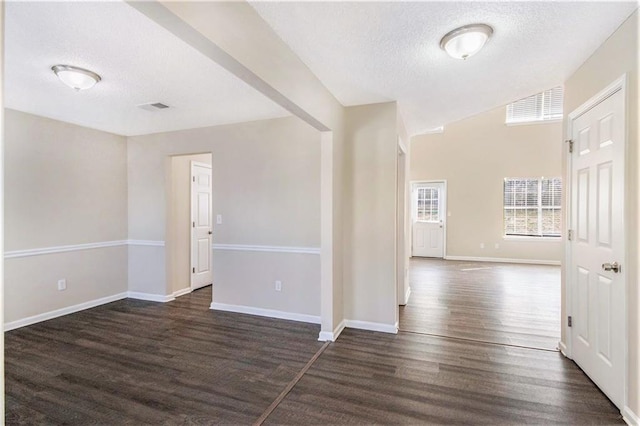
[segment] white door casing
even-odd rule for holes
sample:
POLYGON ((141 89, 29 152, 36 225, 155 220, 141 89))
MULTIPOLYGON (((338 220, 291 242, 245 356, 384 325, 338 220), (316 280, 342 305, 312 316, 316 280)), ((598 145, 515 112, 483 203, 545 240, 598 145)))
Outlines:
POLYGON ((412 256, 419 257, 426 257, 443 258, 445 254, 446 216, 446 183, 443 181, 435 182, 421 182, 412 184, 412 256))
POLYGON ((193 290, 207 285, 212 284, 212 212, 212 169, 210 165, 191 161, 191 218, 192 222, 191 245, 191 286, 193 290))
POLYGON ((624 79, 620 79, 619 84, 597 96, 569 116, 570 134, 574 152, 570 154, 570 198, 569 227, 572 238, 568 246, 569 259, 567 273, 570 290, 569 311, 572 321, 569 334, 572 358, 611 400, 622 410, 625 404, 626 358, 626 336, 625 220, 624 214, 626 125, 624 79), (615 262, 622 266, 618 272, 609 266, 615 262))

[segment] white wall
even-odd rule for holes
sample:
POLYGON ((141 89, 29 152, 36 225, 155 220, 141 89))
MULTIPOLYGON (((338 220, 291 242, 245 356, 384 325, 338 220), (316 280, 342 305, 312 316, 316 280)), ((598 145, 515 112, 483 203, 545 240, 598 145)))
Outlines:
MULTIPOLYGON (((320 133, 295 117, 280 119, 268 120, 128 138, 129 202, 129 233, 131 240, 166 241, 167 191, 171 182, 167 172, 171 156, 196 152, 212 152, 212 159, 214 215, 222 214, 222 225, 214 224, 214 245, 225 245, 228 249, 214 249, 214 303, 247 306, 317 316, 321 313, 319 298, 305 295, 319 295, 320 277, 320 260, 318 254, 304 254, 286 253, 288 247, 320 249, 320 133), (252 251, 246 246, 261 246, 257 248, 286 251, 275 256, 273 252, 252 251), (283 282, 283 292, 274 291, 275 278, 283 282)), ((169 295, 177 284, 166 279, 164 246, 141 245, 130 251, 129 281, 131 290, 159 295, 169 295)))
MULTIPOLYGON (((627 284, 627 298, 629 353, 629 373, 628 377, 629 391, 628 406, 636 415, 640 417, 640 319, 638 311, 640 307, 640 275, 638 267, 640 263, 640 198, 639 194, 640 176, 638 169, 640 162, 640 150, 638 145, 640 116, 639 101, 639 83, 638 51, 639 53, 638 26, 639 14, 637 9, 602 46, 598 48, 594 53, 565 83, 565 124, 567 115, 625 73, 627 74, 627 90, 628 94, 627 113, 628 138, 626 155, 627 189, 625 196, 627 228, 626 237, 627 264, 626 268, 627 284)), ((565 331, 564 326, 562 340, 566 341, 565 331)), ((565 317, 564 300, 562 318, 565 317)), ((563 298, 565 284, 563 275, 563 298)), ((563 168, 567 164, 563 160, 563 168)))
POLYGON ((395 326, 397 309, 396 288, 396 229, 397 157, 398 143, 395 102, 346 108, 346 148, 345 153, 346 171, 345 200, 349 201, 345 206, 345 284, 345 319, 381 324, 391 331, 395 326))
MULTIPOLYGON (((5 110, 5 249, 8 255, 20 251, 63 246, 127 240, 126 139, 122 137, 12 110, 5 110)), ((5 322, 9 323, 63 308, 127 292, 127 247, 123 243, 116 246, 5 259, 5 322), (67 290, 57 291, 57 281, 63 278, 67 279, 67 290)))
POLYGON ((412 181, 429 180, 447 180, 448 211, 450 215, 447 219, 447 256, 533 260, 559 262, 562 255, 562 240, 525 242, 504 239, 503 216, 503 180, 507 177, 562 177, 561 159, 563 143, 561 122, 528 125, 508 126, 504 124, 506 107, 500 107, 445 126, 444 133, 421 135, 412 137, 410 173, 412 181), (486 246, 480 249, 481 242, 486 246))

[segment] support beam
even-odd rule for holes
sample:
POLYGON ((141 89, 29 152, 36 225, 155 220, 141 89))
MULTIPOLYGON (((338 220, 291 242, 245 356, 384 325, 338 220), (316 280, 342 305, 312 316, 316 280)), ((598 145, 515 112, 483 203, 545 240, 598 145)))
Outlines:
MULTIPOLYGON (((249 5, 243 2, 168 2, 164 4, 154 1, 129 1, 128 4, 225 69, 285 109, 320 131, 330 131, 329 127, 284 94, 278 88, 271 84, 235 57, 232 52, 228 52, 221 47, 220 36, 228 39, 229 34, 219 34, 220 28, 228 27, 231 22, 242 21, 242 25, 235 26, 244 30, 257 27, 256 22, 266 25, 249 5), (254 21, 253 26, 247 25, 247 21, 254 21)), ((236 46, 244 50, 247 46, 236 46)), ((227 44, 227 49, 234 47, 227 44)), ((327 89, 322 86, 323 91, 327 89)))

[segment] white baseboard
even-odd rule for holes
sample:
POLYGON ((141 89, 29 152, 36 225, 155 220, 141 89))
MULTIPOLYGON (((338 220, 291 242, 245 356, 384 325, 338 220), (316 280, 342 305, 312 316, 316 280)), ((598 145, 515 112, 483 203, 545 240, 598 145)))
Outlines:
POLYGON ((640 426, 640 416, 636 415, 627 405, 622 412, 623 418, 623 419, 628 425, 633 426, 640 426))
POLYGON ((328 341, 335 342, 344 329, 346 325, 344 320, 340 322, 340 324, 331 332, 321 331, 318 340, 321 341, 328 341))
POLYGON ((571 359, 571 358, 568 354, 568 349, 565 343, 561 341, 559 341, 558 346, 558 348, 563 355, 564 356, 567 358, 571 359))
POLYGON ((274 318, 288 320, 303 322, 307 323, 320 324, 320 317, 311 315, 296 313, 274 310, 238 305, 234 305, 212 302, 209 309, 231 312, 274 318))
POLYGON ((186 294, 188 294, 192 292, 192 288, 191 287, 187 287, 180 290, 178 290, 173 293, 173 297, 176 298, 186 294))
POLYGON ((446 260, 469 261, 484 262, 505 263, 534 264, 560 266, 562 262, 554 260, 545 260, 523 259, 502 258, 484 257, 458 256, 445 256, 444 259, 446 260))
POLYGON ((8 331, 66 315, 84 310, 115 301, 127 298, 128 294, 127 292, 117 294, 97 299, 60 309, 14 321, 4 324, 4 331, 8 331))
POLYGON ((397 323, 393 325, 388 324, 371 322, 354 320, 345 320, 345 324, 347 328, 352 328, 364 330, 380 332, 396 334, 398 333, 398 325, 397 323))
POLYGON ((169 302, 175 300, 174 294, 166 295, 162 295, 146 293, 128 291, 127 296, 129 298, 164 303, 169 302))

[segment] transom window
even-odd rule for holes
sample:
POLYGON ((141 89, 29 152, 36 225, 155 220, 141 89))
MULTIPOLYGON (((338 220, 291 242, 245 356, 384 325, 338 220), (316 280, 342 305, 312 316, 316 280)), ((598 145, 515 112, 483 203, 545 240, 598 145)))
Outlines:
POLYGON ((563 119, 563 87, 559 86, 552 89, 530 96, 507 105, 506 124, 529 123, 544 121, 559 120, 563 119))
POLYGON ((436 188, 429 188, 426 187, 417 189, 417 215, 416 217, 418 221, 436 222, 440 220, 439 215, 439 190, 436 188))
POLYGON ((562 183, 561 178, 504 178, 504 235, 539 237, 561 237, 561 209, 562 183))

